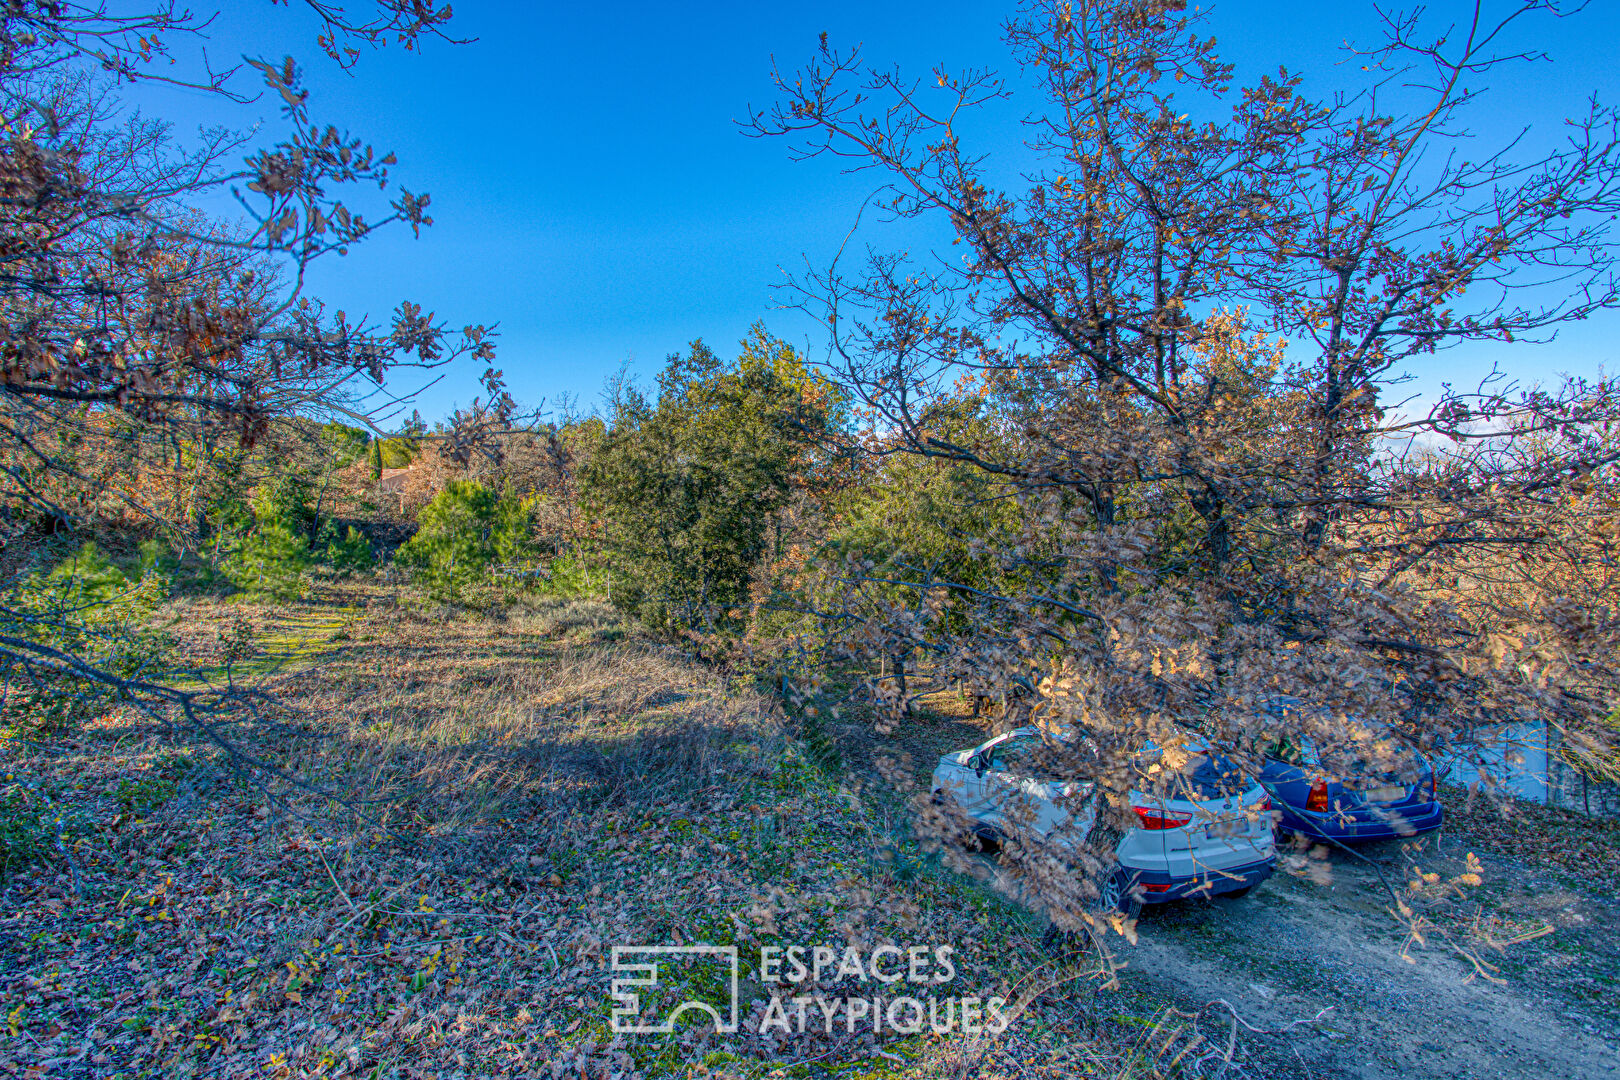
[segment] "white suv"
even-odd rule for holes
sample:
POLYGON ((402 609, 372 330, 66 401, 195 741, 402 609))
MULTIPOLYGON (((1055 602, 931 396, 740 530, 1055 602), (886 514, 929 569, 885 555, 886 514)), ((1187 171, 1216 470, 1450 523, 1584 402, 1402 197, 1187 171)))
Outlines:
MULTIPOLYGON (((1178 748, 1188 759, 1178 770, 1185 782, 1176 784, 1187 798, 1161 797, 1132 791, 1131 799, 1139 824, 1127 831, 1116 849, 1119 867, 1104 887, 1103 906, 1133 912, 1143 903, 1157 903, 1193 896, 1244 895, 1271 874, 1276 861, 1271 804, 1265 790, 1249 777, 1235 777, 1197 743, 1189 740, 1178 748)), ((1095 815, 1095 803, 1087 797, 1091 783, 1041 778, 1037 765, 1043 737, 1038 729, 1026 726, 974 748, 942 756, 932 778, 935 800, 955 799, 982 838, 994 841, 1014 831, 1011 820, 1033 813, 1030 830, 1043 840, 1066 821, 1074 820, 1074 835, 1084 836, 1095 815), (1076 820, 1065 805, 1085 807, 1076 820)), ((1154 772, 1162 755, 1157 746, 1146 744, 1140 760, 1154 772)))

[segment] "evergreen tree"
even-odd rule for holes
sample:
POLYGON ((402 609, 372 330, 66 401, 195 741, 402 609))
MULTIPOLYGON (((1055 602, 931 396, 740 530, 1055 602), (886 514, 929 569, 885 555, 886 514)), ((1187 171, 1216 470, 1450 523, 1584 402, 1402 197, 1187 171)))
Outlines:
POLYGON ((511 495, 500 495, 475 481, 453 481, 420 512, 417 532, 397 553, 396 560, 410 569, 432 594, 443 599, 458 599, 467 587, 485 577, 492 565, 522 563, 531 553, 529 504, 511 495))
POLYGON ((724 362, 699 339, 686 354, 672 354, 659 378, 656 403, 634 387, 619 387, 608 431, 580 473, 583 494, 603 522, 604 540, 614 565, 613 601, 653 625, 718 628, 734 620, 734 608, 746 601, 750 577, 767 551, 772 520, 815 464, 813 436, 835 421, 838 403, 829 385, 808 371, 792 347, 755 326, 732 364, 724 362))

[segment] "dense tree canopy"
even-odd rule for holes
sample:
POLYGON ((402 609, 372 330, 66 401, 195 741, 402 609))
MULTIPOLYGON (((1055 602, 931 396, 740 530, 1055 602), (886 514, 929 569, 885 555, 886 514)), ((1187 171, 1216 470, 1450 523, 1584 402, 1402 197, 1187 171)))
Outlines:
MULTIPOLYGON (((997 186, 992 159, 972 144, 965 118, 986 101, 1016 95, 992 73, 938 71, 919 83, 827 44, 803 70, 778 75, 779 104, 753 118, 753 131, 881 175, 880 205, 898 218, 941 218, 956 234, 951 258, 923 259, 874 244, 861 270, 842 261, 797 282, 803 306, 826 326, 839 383, 871 418, 875 436, 916 456, 978 469, 1017 501, 1017 524, 980 537, 985 557, 1008 576, 993 589, 961 563, 950 575, 914 559, 909 578, 879 577, 874 559, 847 559, 836 573, 845 595, 826 621, 828 656, 915 655, 935 679, 1037 684, 1037 713, 1055 730, 1088 732, 1060 767, 1098 781, 1105 811, 1077 849, 1089 875, 1108 874, 1132 785, 1160 783, 1133 773, 1143 739, 1178 745, 1193 731, 1253 771, 1263 746, 1284 735, 1340 748, 1336 767, 1467 744, 1503 721, 1547 715, 1576 731, 1605 731, 1611 698, 1549 681, 1524 650, 1546 650, 1572 671, 1596 658, 1574 630, 1525 638, 1414 582, 1424 563, 1545 548, 1562 506, 1620 461, 1608 433, 1618 405, 1609 382, 1519 393, 1449 390, 1423 415, 1399 415, 1385 398, 1394 382, 1434 351, 1460 342, 1530 339, 1616 303, 1614 210, 1620 205, 1620 141, 1614 109, 1589 101, 1550 150, 1536 154, 1525 140, 1474 155, 1449 154, 1489 76, 1522 59, 1508 39, 1522 18, 1559 13, 1558 5, 1529 0, 1490 20, 1479 5, 1451 32, 1416 17, 1390 17, 1386 42, 1361 56, 1366 83, 1316 99, 1288 72, 1240 86, 1185 4, 1172 0, 1030 0, 1008 24, 1007 41, 1030 89, 1023 132, 1036 164, 1021 190, 997 186), (933 422, 967 388, 990 403, 1010 437, 987 438, 933 422), (872 586, 911 588, 914 602, 873 604, 872 586), (1312 704, 1280 715, 1265 706, 1282 695, 1312 704)), ((1008 858, 1061 924, 1087 923, 1087 889, 1069 886, 1070 860, 1027 836, 1008 858)), ((903 709, 899 687, 878 683, 878 699, 903 709)))
POLYGON ((616 398, 605 435, 581 473, 584 494, 602 518, 604 541, 615 555, 614 600, 655 623, 712 628, 737 620, 736 606, 747 604, 749 580, 772 540, 773 519, 798 485, 814 482, 815 437, 837 422, 837 403, 829 385, 810 373, 792 348, 756 326, 735 361, 725 362, 699 340, 685 354, 672 354, 658 379, 656 400, 625 384, 616 398))

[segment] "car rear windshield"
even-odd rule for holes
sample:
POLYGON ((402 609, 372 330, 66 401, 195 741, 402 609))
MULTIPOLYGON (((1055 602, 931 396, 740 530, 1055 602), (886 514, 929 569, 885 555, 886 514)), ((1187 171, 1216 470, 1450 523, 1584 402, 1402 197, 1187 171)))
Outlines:
POLYGON ((1243 794, 1251 785, 1251 781, 1231 759, 1204 751, 1183 749, 1167 753, 1156 748, 1140 755, 1141 771, 1151 794, 1197 801, 1223 798, 1243 794))

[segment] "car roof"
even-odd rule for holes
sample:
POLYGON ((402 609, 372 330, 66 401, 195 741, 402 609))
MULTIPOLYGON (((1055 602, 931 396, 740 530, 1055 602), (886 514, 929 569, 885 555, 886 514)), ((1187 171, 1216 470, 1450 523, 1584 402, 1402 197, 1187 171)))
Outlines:
MULTIPOLYGON (((1016 736, 1025 735, 1033 735, 1045 740, 1049 737, 1056 742, 1067 742, 1075 735, 1082 734, 1077 731, 1065 731, 1065 729, 1046 729, 1033 725, 1025 725, 994 737, 980 744, 978 748, 981 749, 1016 736)), ((1206 741, 1190 731, 1180 744, 1181 748, 1192 753, 1209 753, 1210 749, 1206 741)), ((1153 739, 1143 738, 1142 752, 1156 751, 1162 749, 1153 739)))

